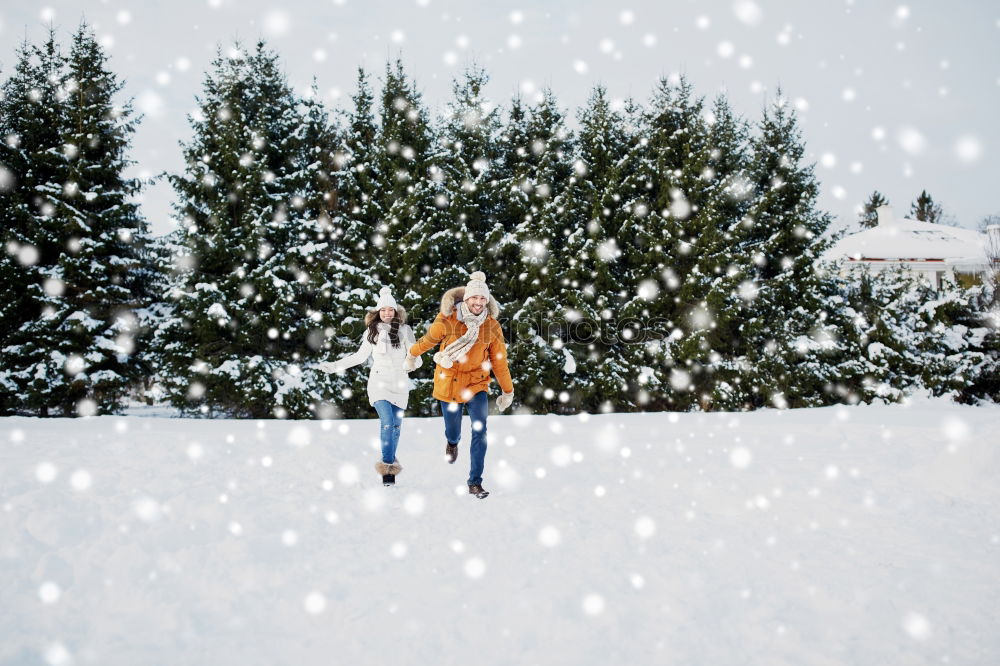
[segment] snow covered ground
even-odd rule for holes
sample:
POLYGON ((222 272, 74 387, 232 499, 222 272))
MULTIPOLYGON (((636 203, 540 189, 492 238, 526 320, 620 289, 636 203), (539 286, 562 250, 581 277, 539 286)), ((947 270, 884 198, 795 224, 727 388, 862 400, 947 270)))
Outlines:
POLYGON ((789 664, 1000 664, 1000 409, 963 407, 921 398, 906 406, 865 406, 750 413, 490 417, 486 486, 493 494, 482 502, 463 493, 468 460, 468 421, 457 465, 444 463, 442 427, 437 419, 406 420, 398 455, 405 469, 396 489, 383 489, 374 473, 376 420, 317 422, 194 420, 131 415, 73 420, 0 419, 0 664, 234 664, 789 664))

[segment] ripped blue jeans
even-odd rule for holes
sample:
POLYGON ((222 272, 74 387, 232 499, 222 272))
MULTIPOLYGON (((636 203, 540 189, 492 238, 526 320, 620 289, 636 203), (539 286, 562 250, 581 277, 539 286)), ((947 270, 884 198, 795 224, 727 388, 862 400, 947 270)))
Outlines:
POLYGON ((390 464, 396 461, 396 453, 404 411, 386 400, 378 400, 373 404, 380 418, 380 437, 382 453, 382 462, 390 464))

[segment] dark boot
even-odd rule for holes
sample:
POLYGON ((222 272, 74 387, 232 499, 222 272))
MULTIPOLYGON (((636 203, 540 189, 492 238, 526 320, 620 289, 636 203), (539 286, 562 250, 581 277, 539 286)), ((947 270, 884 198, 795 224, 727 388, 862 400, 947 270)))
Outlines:
POLYGON ((446 443, 446 451, 445 456, 448 463, 452 464, 456 461, 458 452, 458 446, 456 442, 456 444, 446 443))
POLYGON ((482 485, 476 484, 472 484, 468 486, 469 490, 469 494, 474 495, 480 499, 484 499, 489 495, 489 491, 485 490, 482 485))
POLYGON ((398 459, 392 463, 386 463, 380 460, 376 461, 375 466, 376 472, 382 476, 383 484, 385 486, 395 486, 395 476, 403 470, 398 460, 398 459))

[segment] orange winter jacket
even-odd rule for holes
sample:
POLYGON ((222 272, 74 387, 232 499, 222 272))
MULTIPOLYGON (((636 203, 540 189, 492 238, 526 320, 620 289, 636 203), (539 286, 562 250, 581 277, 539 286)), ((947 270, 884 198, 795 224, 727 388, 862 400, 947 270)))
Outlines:
MULTIPOLYGON (((467 402, 478 392, 489 389, 491 369, 503 391, 508 393, 514 391, 507 361, 507 353, 502 329, 496 317, 499 313, 499 307, 491 295, 488 302, 489 315, 480 327, 479 336, 467 354, 464 361, 457 360, 449 369, 435 364, 433 397, 441 401, 461 403, 467 402)), ((442 349, 463 335, 469 329, 464 323, 458 320, 456 304, 464 298, 464 287, 457 287, 447 291, 442 299, 441 309, 427 333, 410 348, 409 353, 414 356, 419 356, 437 345, 442 349)))

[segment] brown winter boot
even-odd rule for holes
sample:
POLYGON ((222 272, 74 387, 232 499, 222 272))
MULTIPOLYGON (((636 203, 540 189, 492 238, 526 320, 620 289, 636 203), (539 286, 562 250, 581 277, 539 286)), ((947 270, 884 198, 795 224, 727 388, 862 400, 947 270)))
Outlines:
POLYGON ((380 460, 376 461, 375 466, 376 471, 382 476, 383 486, 395 486, 395 476, 403 470, 398 460, 398 459, 389 465, 380 460))
POLYGON ((484 499, 489 495, 489 491, 485 490, 482 485, 476 484, 472 484, 468 486, 470 495, 473 495, 480 499, 484 499))
POLYGON ((445 457, 448 463, 452 464, 457 460, 458 446, 456 442, 456 444, 446 443, 446 448, 445 457))

